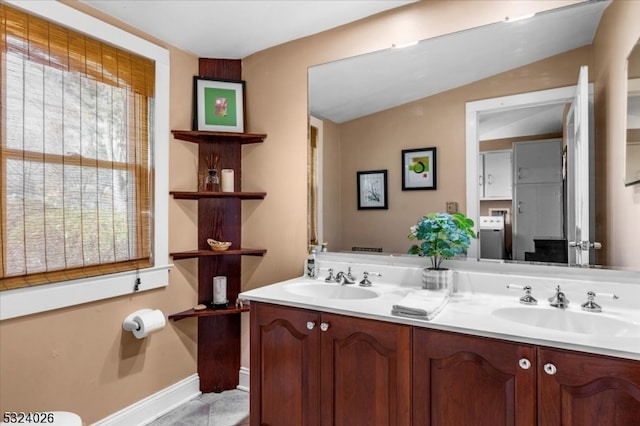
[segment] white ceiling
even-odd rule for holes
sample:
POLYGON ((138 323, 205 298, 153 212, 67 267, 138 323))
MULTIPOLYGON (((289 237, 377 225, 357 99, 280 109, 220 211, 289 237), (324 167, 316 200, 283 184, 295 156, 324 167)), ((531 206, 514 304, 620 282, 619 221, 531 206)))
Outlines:
POLYGON ((211 58, 241 59, 258 51, 355 21, 380 12, 411 3, 415 0, 234 0, 82 0, 80 1, 183 50, 189 51, 200 57, 211 58))

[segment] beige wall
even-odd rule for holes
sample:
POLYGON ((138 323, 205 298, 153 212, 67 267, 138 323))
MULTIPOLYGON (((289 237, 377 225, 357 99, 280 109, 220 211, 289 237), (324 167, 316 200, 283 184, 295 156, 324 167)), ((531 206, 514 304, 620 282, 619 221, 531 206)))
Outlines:
POLYGON ((640 37, 640 26, 638 22, 640 15, 640 2, 616 0, 606 10, 602 18, 593 44, 594 48, 595 67, 592 78, 595 82, 596 98, 596 161, 604 164, 607 173, 596 174, 596 193, 597 225, 608 238, 602 242, 605 249, 607 264, 637 270, 640 265, 640 250, 637 245, 640 240, 640 186, 623 186, 625 166, 625 125, 627 88, 626 83, 626 58, 640 37))

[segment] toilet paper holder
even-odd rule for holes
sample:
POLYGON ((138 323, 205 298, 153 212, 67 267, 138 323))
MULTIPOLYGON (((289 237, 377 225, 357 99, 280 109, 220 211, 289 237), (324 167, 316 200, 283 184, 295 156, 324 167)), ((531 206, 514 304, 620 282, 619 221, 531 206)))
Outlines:
POLYGON ((136 338, 140 339, 145 337, 150 333, 165 327, 165 322, 164 315, 161 311, 152 309, 145 308, 134 312, 127 316, 123 321, 122 326, 124 330, 132 332, 136 338))
POLYGON ((144 309, 134 312, 126 317, 123 321, 123 325, 122 325, 124 330, 133 332, 135 330, 140 330, 141 326, 138 322, 134 321, 134 317, 142 313, 144 313, 152 311, 151 309, 144 309))

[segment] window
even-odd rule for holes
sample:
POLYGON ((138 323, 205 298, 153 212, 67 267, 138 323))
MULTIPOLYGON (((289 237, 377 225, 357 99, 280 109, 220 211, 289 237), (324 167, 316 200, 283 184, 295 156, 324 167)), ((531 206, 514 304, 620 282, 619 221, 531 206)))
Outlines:
POLYGON ((149 188, 150 182, 149 133, 149 112, 153 105, 154 61, 134 55, 73 31, 0 4, 0 15, 4 24, 0 29, 2 52, 1 63, 4 80, 4 102, 2 158, 3 170, 0 180, 3 190, 1 275, 5 289, 150 266, 149 188))
MULTIPOLYGON (((60 4, 30 5, 23 2, 16 5, 35 9, 40 15, 58 17, 58 22, 83 27, 81 33, 6 5, 0 5, 0 30, 2 97, 2 149, 0 159, 0 188, 2 200, 0 211, 0 289, 4 290, 55 282, 95 284, 102 276, 129 270, 139 276, 155 269, 167 269, 166 229, 159 237, 155 221, 166 227, 166 213, 154 214, 159 207, 165 208, 166 195, 159 195, 158 188, 166 190, 166 146, 168 128, 157 124, 158 112, 168 112, 166 96, 153 97, 157 87, 168 86, 168 56, 166 51, 60 4), (129 51, 142 50, 147 54, 134 54, 129 51), (86 277, 96 277, 88 283, 86 277)), ((163 284, 145 283, 145 289, 167 284, 164 273, 163 284)), ((7 297, 1 291, 0 308, 7 297)), ((110 296, 123 291, 107 291, 110 296)))

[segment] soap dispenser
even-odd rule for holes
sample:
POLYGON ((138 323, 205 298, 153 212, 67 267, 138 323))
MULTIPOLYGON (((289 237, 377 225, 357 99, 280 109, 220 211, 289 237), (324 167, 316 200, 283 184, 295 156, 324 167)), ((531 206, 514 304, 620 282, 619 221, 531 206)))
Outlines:
POLYGON ((316 247, 314 246, 310 246, 309 255, 307 258, 306 263, 306 273, 307 277, 314 278, 316 277, 316 247))

